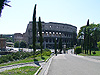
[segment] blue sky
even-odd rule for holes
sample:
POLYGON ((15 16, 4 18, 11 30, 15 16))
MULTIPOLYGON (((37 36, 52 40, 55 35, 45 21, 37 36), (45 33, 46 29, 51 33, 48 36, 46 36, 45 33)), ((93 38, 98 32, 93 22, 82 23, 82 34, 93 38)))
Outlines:
POLYGON ((78 32, 81 26, 86 25, 88 18, 90 21, 90 23, 94 23, 93 22, 97 24, 98 23, 100 23, 100 0, 10 0, 11 2, 12 3, 8 3, 12 6, 11 8, 7 7, 5 7, 2 13, 2 17, 0 19, 0 34, 9 34, 20 33, 24 33, 26 31, 27 25, 30 22, 28 21, 32 21, 32 17, 33 13, 34 5, 37 4, 37 12, 36 17, 37 15, 37 20, 38 22, 38 17, 40 16, 42 21, 47 22, 53 22, 64 23, 71 24, 77 27, 77 32, 78 32))

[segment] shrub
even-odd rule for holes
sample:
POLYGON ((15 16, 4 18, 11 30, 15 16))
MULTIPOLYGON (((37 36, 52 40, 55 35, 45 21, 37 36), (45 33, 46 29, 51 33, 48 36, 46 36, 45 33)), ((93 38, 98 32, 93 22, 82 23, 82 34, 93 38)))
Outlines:
POLYGON ((94 52, 91 53, 96 54, 95 50, 94 52))
POLYGON ((51 55, 51 51, 48 49, 44 49, 42 54, 45 56, 50 56, 51 55))
POLYGON ((51 51, 49 49, 45 48, 44 51, 51 51))
POLYGON ((41 47, 40 48, 40 43, 36 43, 36 49, 40 49, 41 47))
MULTIPOLYGON (((33 52, 15 52, 17 53, 13 53, 6 55, 4 55, 0 57, 0 64, 3 63, 16 60, 24 59, 28 57, 33 57, 32 54, 33 56, 33 52)), ((46 56, 50 56, 51 55, 51 51, 49 49, 45 49, 45 51, 44 49, 42 55, 46 56)), ((41 52, 40 51, 36 51, 35 57, 40 56, 41 56, 41 52)))
POLYGON ((40 51, 36 51, 35 55, 41 54, 41 52, 40 51))
POLYGON ((14 43, 14 47, 17 48, 19 47, 19 41, 17 41, 14 43))
POLYGON ((13 61, 13 59, 12 55, 8 55, 5 57, 7 57, 9 61, 13 61))
POLYGON ((69 48, 66 48, 67 51, 69 48))
POLYGON ((2 58, 0 58, 0 64, 3 63, 4 63, 2 58))
POLYGON ((9 60, 8 61, 7 56, 2 56, 1 59, 3 63, 10 61, 9 60))
POLYGON ((32 49, 34 47, 31 45, 29 45, 29 49, 32 49))
POLYGON ((75 49, 75 53, 77 54, 82 53, 81 46, 77 46, 75 49))
POLYGON ((99 49, 100 51, 100 40, 98 43, 97 41, 97 46, 99 49))

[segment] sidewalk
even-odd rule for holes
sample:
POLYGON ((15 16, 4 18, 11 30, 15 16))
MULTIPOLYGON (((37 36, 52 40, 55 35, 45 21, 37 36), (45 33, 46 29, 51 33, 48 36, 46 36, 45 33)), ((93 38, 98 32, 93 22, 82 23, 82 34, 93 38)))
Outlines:
POLYGON ((45 65, 44 63, 41 68, 42 68, 42 69, 39 74, 40 75, 47 75, 49 68, 51 64, 52 60, 55 56, 52 56, 46 63, 45 61, 45 65))
POLYGON ((35 62, 23 63, 17 64, 5 66, 0 67, 0 72, 2 72, 6 70, 9 70, 14 68, 18 68, 26 66, 37 66, 37 67, 45 63, 44 61, 37 61, 39 62, 35 62))

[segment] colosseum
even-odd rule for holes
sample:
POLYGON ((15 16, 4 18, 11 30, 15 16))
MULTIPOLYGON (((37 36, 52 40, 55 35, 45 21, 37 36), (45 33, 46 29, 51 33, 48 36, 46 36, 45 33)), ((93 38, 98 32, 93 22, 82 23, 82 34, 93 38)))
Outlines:
MULTIPOLYGON (((69 24, 60 23, 50 22, 48 23, 42 22, 42 28, 43 42, 43 47, 45 48, 49 48, 53 49, 54 47, 55 38, 57 40, 57 44, 58 46, 59 39, 62 38, 62 44, 65 45, 67 41, 68 46, 72 45, 70 44, 74 42, 74 45, 76 43, 77 29, 77 27, 69 24)), ((25 40, 29 46, 30 45, 32 44, 32 21, 30 21, 27 27, 26 31, 23 35, 23 40, 25 40)), ((37 43, 39 43, 39 37, 38 26, 38 22, 37 24, 37 43)))

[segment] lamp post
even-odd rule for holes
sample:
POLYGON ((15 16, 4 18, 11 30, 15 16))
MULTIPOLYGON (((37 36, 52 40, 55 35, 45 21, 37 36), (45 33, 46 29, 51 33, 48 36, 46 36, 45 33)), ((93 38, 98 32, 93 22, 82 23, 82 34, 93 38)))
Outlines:
POLYGON ((66 50, 66 45, 64 45, 64 55, 66 52, 65 53, 66 50))

